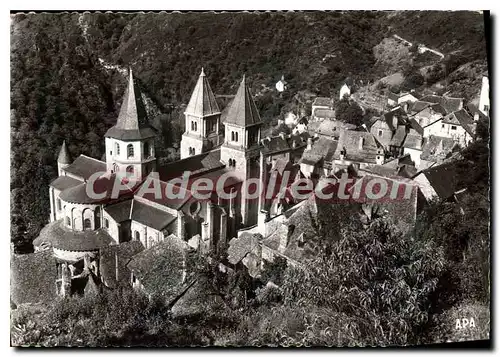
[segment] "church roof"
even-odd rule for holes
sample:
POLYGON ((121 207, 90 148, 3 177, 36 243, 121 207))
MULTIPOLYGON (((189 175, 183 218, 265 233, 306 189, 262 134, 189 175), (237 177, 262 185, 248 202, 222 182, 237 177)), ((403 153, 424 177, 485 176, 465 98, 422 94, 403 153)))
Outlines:
POLYGON ((114 242, 113 238, 103 229, 80 231, 74 231, 64 225, 63 219, 48 224, 40 231, 40 235, 33 241, 33 246, 38 246, 44 243, 49 243, 52 247, 64 250, 73 251, 92 251, 109 245, 114 242))
POLYGON ((226 165, 220 162, 220 148, 214 150, 173 162, 164 165, 158 169, 159 176, 162 181, 167 181, 173 178, 182 176, 185 171, 190 171, 192 176, 213 170, 222 168, 226 165))
POLYGON ((246 77, 244 75, 236 95, 229 108, 225 119, 225 123, 243 127, 259 124, 262 122, 258 111, 247 84, 246 86, 246 77))
POLYGON ((60 176, 50 183, 50 187, 51 186, 58 190, 63 191, 69 188, 74 187, 82 183, 81 181, 73 178, 69 176, 60 176))
POLYGON ((174 221, 176 217, 169 213, 163 210, 161 210, 141 202, 137 200, 134 200, 132 206, 131 219, 159 231, 163 229, 168 225, 174 221))
POLYGON ((91 204, 106 203, 119 198, 119 197, 132 196, 134 191, 137 187, 132 186, 125 188, 120 184, 119 179, 115 174, 107 176, 102 176, 98 178, 92 183, 94 187, 88 187, 91 182, 86 182, 61 192, 60 197, 62 201, 81 204, 91 204), (93 192, 96 195, 88 195, 93 192), (114 191, 119 189, 119 191, 114 193, 114 191), (117 193, 116 197, 113 196, 117 193))
POLYGON ((109 129, 104 136, 122 140, 139 140, 156 136, 156 130, 149 125, 148 122, 146 109, 139 90, 133 79, 132 70, 130 70, 128 85, 126 89, 116 125, 109 129))
POLYGON ((119 223, 120 223, 129 219, 130 219, 130 216, 132 200, 131 199, 109 205, 104 209, 112 219, 119 223))
POLYGON ((67 148, 66 143, 64 140, 60 151, 57 162, 59 163, 66 164, 71 164, 72 160, 71 156, 68 149, 67 148))
POLYGON ((106 173, 106 163, 102 161, 84 155, 80 155, 77 159, 74 160, 72 164, 64 168, 64 171, 80 178, 83 180, 87 180, 91 175, 97 172, 101 172, 106 173))
POLYGON ((202 67, 202 70, 192 94, 191 98, 185 111, 186 114, 188 114, 199 117, 208 116, 221 113, 220 111, 214 95, 212 91, 208 81, 202 67))

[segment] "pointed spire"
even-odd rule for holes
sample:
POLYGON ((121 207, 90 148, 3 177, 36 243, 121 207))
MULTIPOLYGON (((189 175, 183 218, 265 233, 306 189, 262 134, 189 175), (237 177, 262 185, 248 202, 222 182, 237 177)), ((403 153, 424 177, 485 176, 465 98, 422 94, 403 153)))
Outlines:
POLYGON ((128 83, 124 95, 116 125, 109 129, 105 137, 112 137, 118 139, 131 140, 142 139, 147 137, 151 137, 156 135, 154 131, 148 124, 146 109, 140 92, 134 81, 132 70, 129 66, 129 74, 128 83))
POLYGON ((226 118, 226 123, 232 124, 244 127, 261 123, 261 119, 255 103, 248 87, 246 84, 246 77, 244 74, 243 77, 235 97, 230 106, 226 118))
POLYGON ((133 74, 131 68, 129 68, 129 78, 128 83, 117 122, 116 127, 121 129, 130 130, 138 129, 146 121, 147 117, 141 94, 134 82, 133 74))
POLYGON ((72 163, 72 159, 68 149, 64 140, 59 154, 57 162, 63 164, 70 164, 72 163))
POLYGON ((203 67, 185 112, 186 113, 194 116, 201 117, 212 115, 221 113, 220 111, 208 81, 205 75, 203 67))

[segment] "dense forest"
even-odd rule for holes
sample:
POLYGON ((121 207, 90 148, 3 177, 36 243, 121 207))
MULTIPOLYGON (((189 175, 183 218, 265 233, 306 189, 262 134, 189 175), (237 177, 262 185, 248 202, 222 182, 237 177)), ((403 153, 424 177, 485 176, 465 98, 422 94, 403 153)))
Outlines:
MULTIPOLYGON (((434 68, 434 80, 456 81, 457 89, 470 87, 470 80, 454 70, 474 64, 486 67, 483 15, 471 12, 333 12, 289 13, 89 14, 15 14, 11 21, 11 239, 18 254, 32 251, 32 242, 49 217, 48 184, 57 176, 57 154, 64 139, 73 155, 84 154, 99 158, 103 155, 104 133, 115 122, 125 84, 124 72, 130 65, 145 94, 152 122, 162 133, 157 143, 160 160, 173 160, 183 127, 182 114, 202 65, 216 95, 233 95, 244 72, 250 80, 262 118, 270 122, 282 113, 284 107, 294 101, 293 94, 304 89, 318 95, 335 95, 346 77, 371 82, 385 75, 391 63, 378 64, 374 48, 393 33, 445 52, 444 71, 441 65, 434 68), (271 89, 284 74, 290 89, 281 95, 271 89)), ((13 343, 23 345, 248 345, 382 345, 444 342, 450 340, 489 338, 490 265, 489 214, 489 127, 480 123, 481 138, 463 152, 458 171, 459 183, 468 190, 459 203, 434 202, 419 218, 417 228, 412 234, 400 234, 393 222, 376 217, 367 230, 345 221, 340 232, 329 211, 317 217, 317 241, 322 244, 308 274, 276 261, 257 282, 241 273, 229 282, 213 266, 200 264, 199 270, 205 294, 219 297, 219 303, 200 298, 198 315, 176 320, 162 303, 130 292, 114 291, 89 299, 74 298, 56 301, 45 309, 17 310, 13 322, 13 343), (456 318, 475 317, 478 328, 465 331, 455 329, 456 318), (391 295, 382 294, 388 285, 394 288, 391 295)), ((357 111, 341 102, 347 113, 357 111)))

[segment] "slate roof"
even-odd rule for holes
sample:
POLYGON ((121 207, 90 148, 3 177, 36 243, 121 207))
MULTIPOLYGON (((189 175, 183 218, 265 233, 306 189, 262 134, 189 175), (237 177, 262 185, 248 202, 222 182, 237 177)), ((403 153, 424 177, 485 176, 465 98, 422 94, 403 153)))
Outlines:
POLYGON ((406 136, 406 126, 402 125, 399 125, 396 130, 391 140, 390 145, 398 147, 401 147, 406 136))
POLYGON ((116 125, 115 125, 106 132, 105 136, 123 140, 140 140, 156 136, 156 129, 152 128, 148 123, 147 112, 140 92, 138 87, 134 82, 133 74, 130 68, 128 84, 126 89, 116 125))
POLYGON ((443 123, 447 123, 461 126, 472 136, 474 136, 475 131, 475 127, 473 118, 464 110, 466 109, 462 109, 460 110, 452 113, 448 115, 443 119, 443 123))
POLYGON ((334 119, 335 117, 335 112, 334 110, 318 108, 314 110, 313 116, 315 116, 321 118, 330 118, 334 119))
POLYGON ((106 163, 102 161, 89 157, 85 155, 81 155, 75 159, 73 163, 63 169, 66 172, 74 175, 81 178, 83 180, 87 180, 93 174, 97 172, 106 173, 106 163))
POLYGON ((39 235, 33 242, 33 246, 39 246, 43 243, 49 243, 52 247, 69 251, 93 251, 111 244, 114 242, 113 238, 108 234, 106 230, 102 229, 82 231, 74 231, 65 226, 63 219, 48 224, 41 230, 39 235))
POLYGON ((418 101, 414 101, 416 102, 411 103, 409 107, 409 111, 414 112, 412 113, 417 113, 432 105, 432 102, 418 101))
POLYGON ((305 150, 300 161, 302 163, 311 163, 315 164, 322 160, 322 159, 326 162, 330 162, 333 160, 336 149, 337 151, 339 141, 324 137, 319 137, 314 141, 310 150, 305 150))
POLYGON ((312 105, 313 106, 321 106, 332 107, 332 100, 331 98, 323 97, 316 97, 313 102, 312 105))
POLYGON ((423 151, 421 155, 421 159, 436 162, 440 162, 450 155, 455 147, 457 146, 457 143, 451 138, 435 136, 432 135, 425 139, 423 146, 423 151))
POLYGON ((415 132, 421 136, 423 136, 424 131, 422 127, 420 125, 414 118, 410 118, 409 121, 408 121, 411 128, 410 130, 414 130, 415 132))
POLYGON ((235 97, 231 103, 225 119, 225 124, 232 124, 241 127, 245 127, 262 123, 258 110, 249 89, 246 84, 246 79, 244 75, 235 97))
POLYGON ((74 187, 81 184, 83 182, 81 181, 68 176, 60 176, 54 180, 50 183, 50 187, 51 186, 58 190, 63 191, 69 188, 74 187))
POLYGON ((214 95, 212 91, 208 81, 202 67, 201 73, 196 84, 189 102, 184 113, 199 117, 208 116, 221 113, 220 111, 214 95))
POLYGON ((421 97, 421 101, 434 103, 436 104, 440 104, 447 114, 461 109, 463 101, 463 98, 456 98, 448 97, 433 95, 429 95, 422 98, 421 97))
POLYGON ((407 116, 407 115, 401 107, 396 107, 396 108, 384 114, 384 118, 390 129, 394 131, 397 127, 396 128, 393 124, 393 118, 396 117, 397 119, 397 125, 402 125, 406 124, 407 116))
POLYGON ((139 280, 147 294, 162 296, 167 299, 172 299, 178 296, 186 282, 183 281, 183 268, 186 267, 189 277, 190 263, 190 257, 187 244, 174 236, 169 236, 163 241, 133 256, 127 266, 139 280))
POLYGON ((56 265, 56 260, 50 250, 35 253, 18 255, 16 254, 11 254, 10 275, 11 279, 10 288, 10 292, 11 300, 17 305, 25 303, 50 302, 57 298, 55 282, 57 276, 56 265))
POLYGON ((118 223, 120 223, 130 219, 130 218, 132 199, 128 199, 121 202, 115 203, 112 204, 105 207, 104 210, 118 223))
POLYGON ((131 211, 131 219, 159 231, 163 229, 175 220, 177 217, 169 213, 146 204, 137 200, 133 200, 131 211))
POLYGON ((229 262, 234 265, 238 263, 248 254, 253 252, 257 250, 259 246, 259 238, 262 237, 258 234, 252 234, 247 232, 243 232, 240 236, 236 238, 232 238, 229 243, 229 246, 227 250, 227 258, 229 262))
MULTIPOLYGON (((141 195, 144 199, 148 200, 173 209, 178 210, 192 198, 191 192, 183 187, 179 187, 178 184, 157 180, 153 180, 149 181, 145 181, 144 185, 149 184, 149 188, 151 189, 155 187, 154 185, 159 185, 161 196, 159 197, 153 192, 146 192, 141 195), (168 194, 172 193, 176 197, 167 197, 166 193, 168 188, 168 194)), ((138 189, 138 193, 140 193, 142 189, 138 189)))
POLYGON ((458 182, 457 177, 457 168, 455 162, 450 162, 452 163, 448 163, 432 167, 421 172, 423 173, 436 193, 439 197, 439 198, 444 200, 450 198, 457 190, 457 186, 458 182))
POLYGON ((220 162, 220 148, 217 149, 170 163, 168 163, 158 168, 159 177, 163 181, 167 181, 173 178, 182 176, 185 171, 191 171, 191 176, 213 170, 222 168, 226 165, 220 162))
POLYGON ((376 163, 376 158, 378 150, 379 149, 376 141, 374 137, 371 133, 358 131, 344 131, 340 136, 336 150, 334 155, 334 159, 340 159, 340 152, 345 149, 346 151, 345 159, 354 161, 370 163, 376 163), (359 142, 362 137, 364 140, 362 150, 359 150, 359 142))
POLYGON ((127 187, 125 187, 120 184, 119 179, 115 174, 100 177, 93 182, 93 187, 90 187, 91 183, 89 182, 80 183, 79 185, 69 188, 61 192, 60 197, 62 201, 81 204, 90 204, 107 203, 112 201, 121 197, 131 197, 136 189, 138 188, 137 183, 134 187, 132 183, 127 187), (117 193, 117 197, 113 197, 113 192, 116 186, 117 193), (92 191, 96 196, 88 194, 92 191), (102 197, 98 197, 101 195, 105 195, 102 197))
POLYGON ((356 127, 356 125, 345 123, 341 121, 337 120, 325 120, 319 121, 309 123, 309 125, 307 129, 309 133, 314 134, 325 135, 323 136, 339 137, 341 131, 346 130, 354 130, 356 127))
POLYGON ((68 149, 67 148, 65 140, 64 140, 62 145, 61 148, 60 153, 59 153, 57 162, 60 163, 65 164, 69 164, 73 161, 70 154, 68 149))
POLYGON ((403 145, 404 148, 415 149, 421 150, 422 148, 422 143, 423 139, 421 135, 411 128, 405 139, 403 145))

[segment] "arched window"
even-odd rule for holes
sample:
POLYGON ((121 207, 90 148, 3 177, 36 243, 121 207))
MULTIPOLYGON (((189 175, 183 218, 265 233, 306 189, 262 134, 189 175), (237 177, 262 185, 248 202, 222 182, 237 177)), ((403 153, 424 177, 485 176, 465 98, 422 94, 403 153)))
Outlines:
POLYGON ((235 141, 235 134, 233 130, 231 133, 231 140, 234 141, 235 141))
POLYGON ((134 166, 132 165, 128 165, 130 166, 127 166, 126 170, 127 176, 130 176, 134 175, 134 166))
POLYGON ((85 218, 84 221, 84 230, 90 230, 92 228, 91 224, 91 220, 89 218, 85 218))
POLYGON ((120 155, 120 147, 119 143, 115 143, 115 149, 116 155, 120 155))
POLYGON ((117 164, 115 163, 114 162, 113 167, 112 173, 115 173, 119 171, 119 168, 117 164))
POLYGON ((152 236, 148 237, 148 248, 151 248, 154 244, 153 238, 151 237, 152 236))
POLYGON ((128 144, 127 147, 127 157, 130 158, 134 156, 134 148, 133 144, 128 144))
POLYGON ((191 121, 191 130, 194 131, 195 130, 194 121, 191 121))
POLYGON ((66 224, 67 226, 71 226, 71 221, 69 217, 66 217, 66 224))
POLYGON ((235 141, 238 142, 238 132, 235 132, 235 141))
POLYGON ((236 161, 234 158, 232 162, 234 164, 231 166, 235 167, 236 163, 236 161))
POLYGON ((193 130, 197 131, 197 122, 195 122, 194 125, 195 129, 193 130))
POLYGON ((140 241, 140 233, 137 231, 135 231, 135 240, 140 241))

